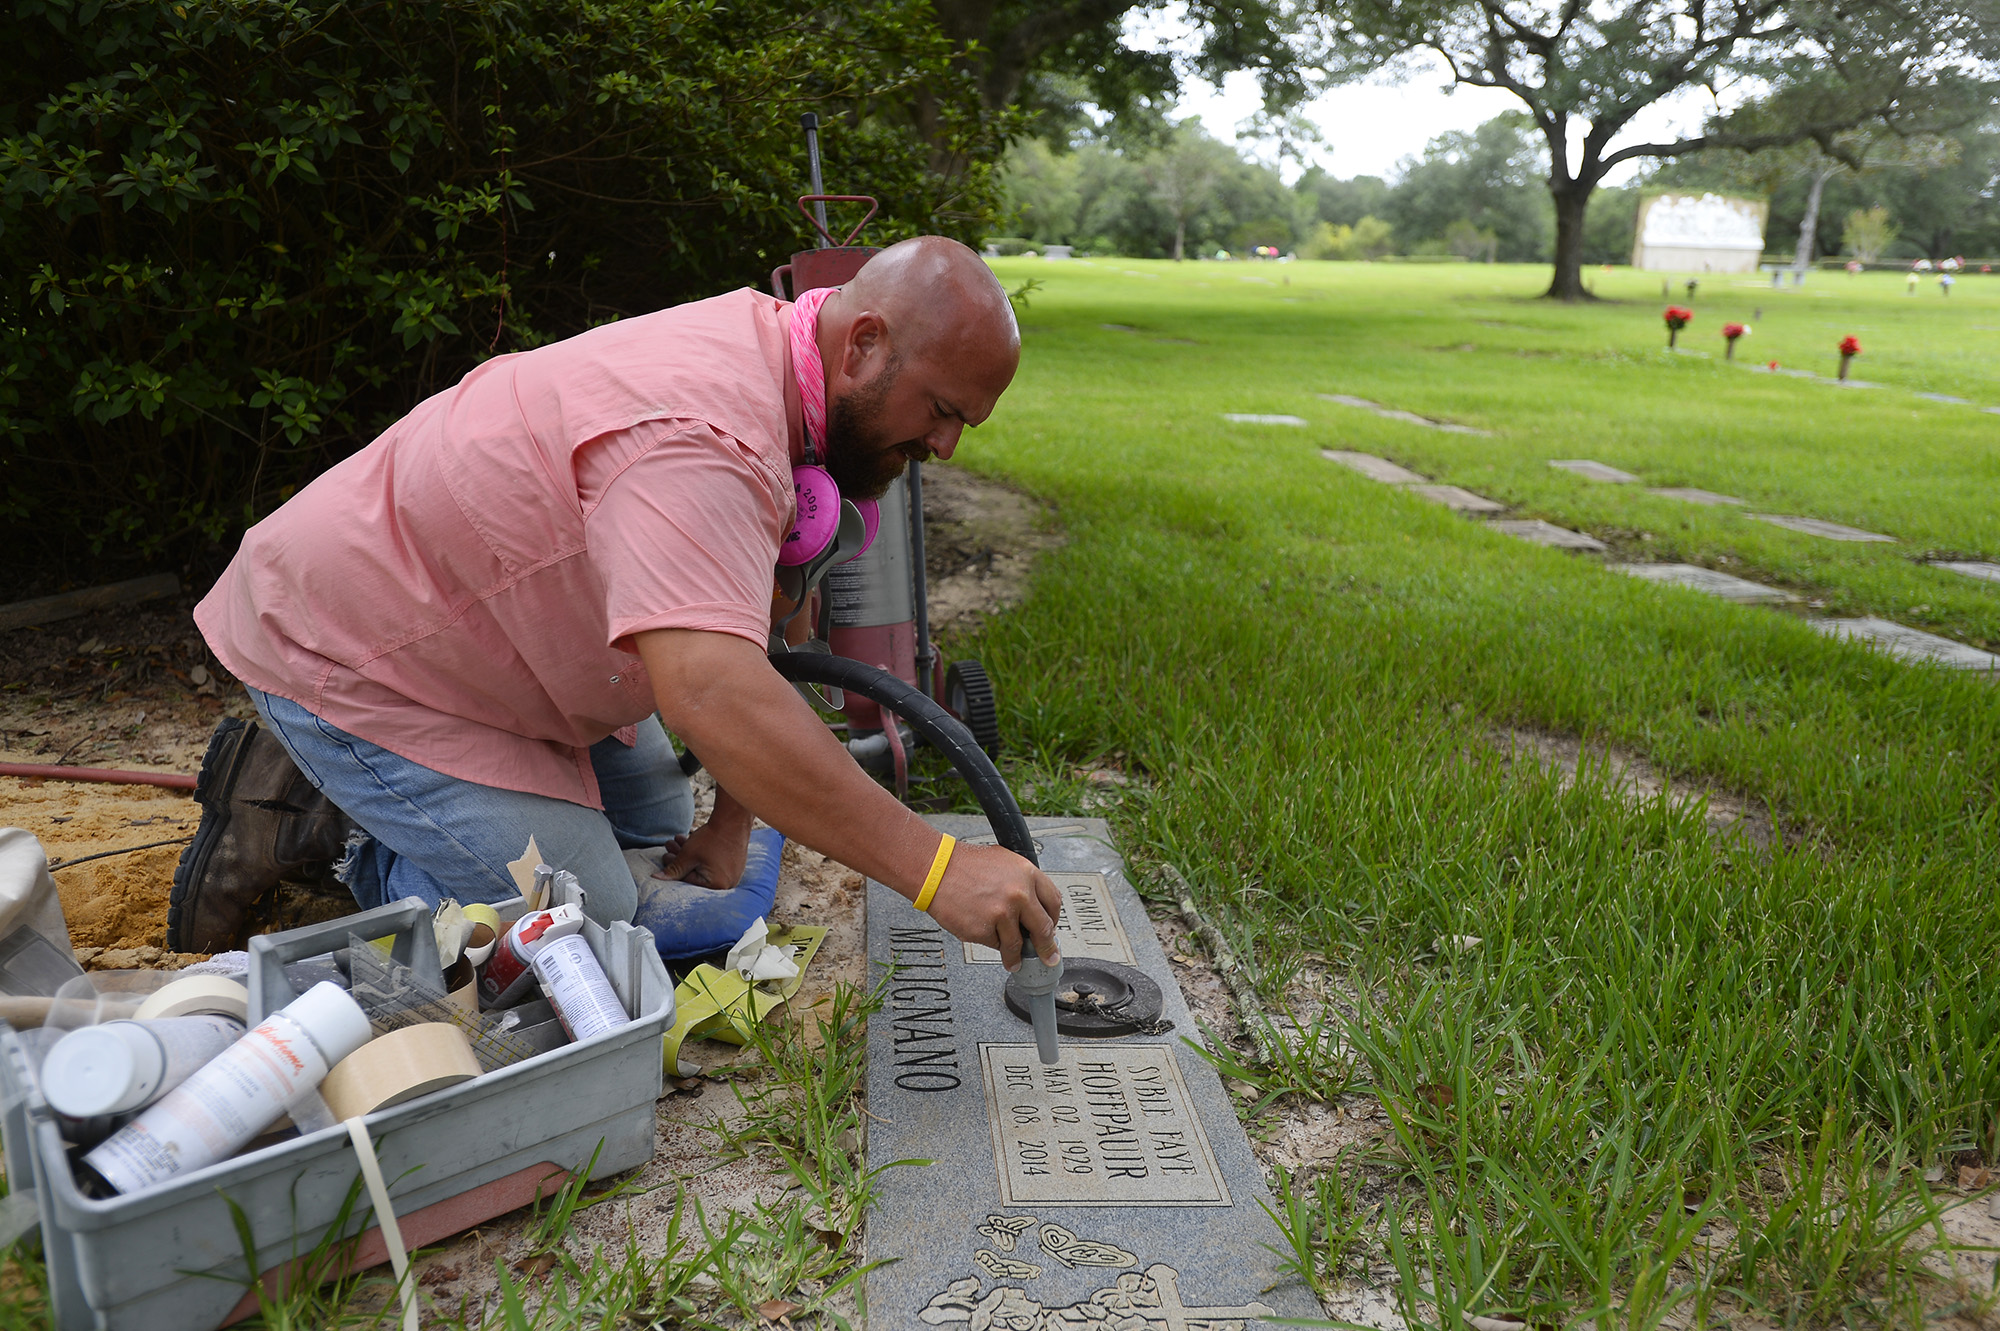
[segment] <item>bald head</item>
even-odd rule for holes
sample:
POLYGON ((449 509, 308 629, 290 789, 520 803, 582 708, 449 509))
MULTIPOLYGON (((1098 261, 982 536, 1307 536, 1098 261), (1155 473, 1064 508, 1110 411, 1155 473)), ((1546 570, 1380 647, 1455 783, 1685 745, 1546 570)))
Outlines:
POLYGON ((964 428, 984 422, 1015 375, 1020 355, 1020 334, 1007 293, 980 257, 960 242, 929 235, 900 242, 872 257, 855 277, 821 306, 816 338, 825 367, 829 410, 828 464, 845 494, 879 494, 910 461, 950 457, 964 428))
POLYGON ((873 309, 883 314, 907 358, 941 353, 954 360, 971 354, 1006 366, 1009 378, 1019 356, 1020 334, 1006 291, 982 259, 967 246, 945 237, 921 236, 892 245, 869 260, 843 290, 843 303, 852 301, 854 310, 873 309))

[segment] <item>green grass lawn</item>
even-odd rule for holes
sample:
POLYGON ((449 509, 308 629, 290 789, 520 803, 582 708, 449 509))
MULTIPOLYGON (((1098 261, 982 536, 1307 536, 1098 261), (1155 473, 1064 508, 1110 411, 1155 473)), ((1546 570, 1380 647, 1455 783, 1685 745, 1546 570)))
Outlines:
POLYGON ((1309 958, 1335 968, 1317 1056, 1265 1078, 1321 1096, 1367 1087, 1395 1116, 1393 1159, 1348 1162, 1302 1184, 1293 1228, 1316 1248, 1316 1280, 1352 1275, 1339 1235, 1356 1224, 1437 1299, 1408 1305, 1419 1321, 1455 1328, 1462 1310, 1550 1323, 1606 1315, 1648 1325, 1676 1302, 1753 1308, 1788 1325, 1914 1320, 1952 1295, 1910 1273, 1906 1229, 1929 1212, 1917 1166, 1969 1145, 1993 1152, 2000 1029, 1995 891, 2000 696, 1989 683, 1824 639, 1794 616, 1622 578, 1590 558, 1531 547, 1320 459, 1324 447, 1370 451, 1612 542, 1615 557, 1698 562, 1793 588, 1834 612, 1874 614, 2000 647, 2000 587, 1922 565, 1924 555, 2000 558, 2000 415, 2000 278, 1966 277, 1951 298, 1903 295, 1900 277, 1820 275, 1803 292, 1707 277, 1681 345, 1713 356, 1666 355, 1657 274, 1595 273, 1601 304, 1563 308, 1531 299, 1546 271, 1511 267, 1001 262, 1009 286, 1034 277, 1020 379, 960 458, 1053 500, 1072 539, 1044 562, 1030 600, 975 643, 998 681, 1006 733, 1044 811, 1067 811, 1073 764, 1116 751, 1146 779, 1117 814, 1129 853, 1178 863, 1254 953, 1272 998, 1309 958), (1617 743, 1664 768, 1762 802, 1793 837, 1770 852, 1712 839, 1699 813, 1502 763, 1489 737, 1512 724, 1617 743), (1897 536, 1897 545, 1845 545, 1549 469, 1552 458, 1595 458, 1645 479, 1736 494, 1757 510, 1831 519, 1897 536), (1721 361, 1721 323, 1755 325, 1738 357, 1834 372, 1841 335, 1861 337, 1863 390, 1751 372, 1721 361), (1339 392, 1494 432, 1446 435, 1320 400, 1339 392), (1307 428, 1228 424, 1222 412, 1289 413, 1307 428), (1692 1233, 1734 1235, 1697 1262, 1692 1233), (1435 944, 1452 934, 1484 940, 1465 954, 1435 944), (1978 405, 1932 404, 1915 392, 1950 392, 1978 405))

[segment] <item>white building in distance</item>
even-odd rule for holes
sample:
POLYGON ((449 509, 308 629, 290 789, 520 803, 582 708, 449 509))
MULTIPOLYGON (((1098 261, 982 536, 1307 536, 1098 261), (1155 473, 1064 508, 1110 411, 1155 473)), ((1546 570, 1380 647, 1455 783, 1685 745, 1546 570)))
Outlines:
POLYGON ((1641 199, 1636 229, 1632 265, 1642 270, 1699 273, 1755 273, 1763 250, 1765 224, 1769 208, 1768 201, 1706 193, 1699 195, 1662 193, 1641 199))

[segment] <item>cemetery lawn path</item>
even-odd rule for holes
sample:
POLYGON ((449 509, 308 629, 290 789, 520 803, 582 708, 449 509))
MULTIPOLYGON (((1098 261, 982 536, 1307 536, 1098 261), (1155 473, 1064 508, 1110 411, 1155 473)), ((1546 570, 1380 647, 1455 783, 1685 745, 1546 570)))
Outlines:
POLYGON ((1567 308, 1533 299, 1546 270, 1498 266, 997 261, 1010 288, 1031 277, 1023 370, 991 424, 968 436, 959 461, 1016 482, 1056 504, 1070 541, 1044 557, 1027 602, 968 642, 992 671, 1028 811, 1076 812, 1079 766, 1113 762, 1135 778, 1113 812, 1129 857, 1176 862, 1254 960, 1267 999, 1297 1005, 1308 1054, 1259 1076, 1274 1089, 1378 1095, 1394 1126, 1377 1157, 1336 1162, 1301 1185, 1291 1217, 1325 1283, 1353 1279, 1361 1246, 1334 1241, 1357 1218, 1401 1276, 1413 1318, 1455 1328, 1461 1311, 1542 1323, 1734 1304, 1786 1324, 1912 1322, 1956 1296, 1915 1266, 1937 1207, 1921 1170, 1993 1157, 1999 1070, 2000 693, 1975 676, 1903 664, 1812 631, 1797 613, 1740 606, 1606 572, 1601 559, 1530 546, 1320 458, 1322 448, 1365 451, 1611 543, 1613 559, 1693 562, 1792 589, 1830 614, 1870 614, 2000 649, 2000 588, 1923 564, 1925 556, 2000 560, 2000 416, 2000 278, 1967 275, 1950 298, 1903 295, 1900 277, 1816 274, 1803 292, 1706 277, 1683 346, 1712 356, 1666 354, 1658 274, 1595 274, 1603 304, 1567 308), (1786 839, 1768 850, 1711 835, 1699 810, 1504 761, 1492 736, 1510 726, 1608 743, 1767 808, 1786 839), (1861 389, 1749 371, 1721 360, 1723 321, 1754 325, 1738 356, 1834 373, 1840 336, 1859 336, 1861 389), (1749 520, 1750 511, 1823 518, 1897 537, 1896 544, 1843 544, 1749 520), (1492 433, 1444 433, 1319 398, 1340 393, 1492 433), (1638 474, 1644 485, 1597 484, 1546 465, 1582 457, 1638 474), (1692 486, 1748 500, 1740 512, 1645 493, 1692 486), (1304 426, 1227 422, 1225 412, 1297 416, 1304 426))

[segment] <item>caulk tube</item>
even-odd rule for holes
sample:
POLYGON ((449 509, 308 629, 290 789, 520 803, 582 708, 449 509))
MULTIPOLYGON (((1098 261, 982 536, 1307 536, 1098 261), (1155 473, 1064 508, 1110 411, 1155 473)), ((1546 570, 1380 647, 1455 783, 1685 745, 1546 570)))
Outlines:
POLYGON ((572 934, 542 947, 533 960, 533 969, 566 1032, 577 1042, 626 1025, 632 1021, 584 936, 572 934))
POLYGON ((321 982, 261 1023, 85 1157, 83 1162, 118 1193, 131 1193, 229 1157, 285 1113, 290 1104, 323 1081, 330 1067, 362 1046, 372 1036, 369 1021, 353 998, 331 982, 321 982))
POLYGON ((48 1054, 40 1076, 44 1096, 57 1112, 78 1119, 134 1111, 156 1101, 244 1036, 244 1024, 227 1016, 201 1015, 146 1021, 120 1020, 67 1032, 48 1054))

